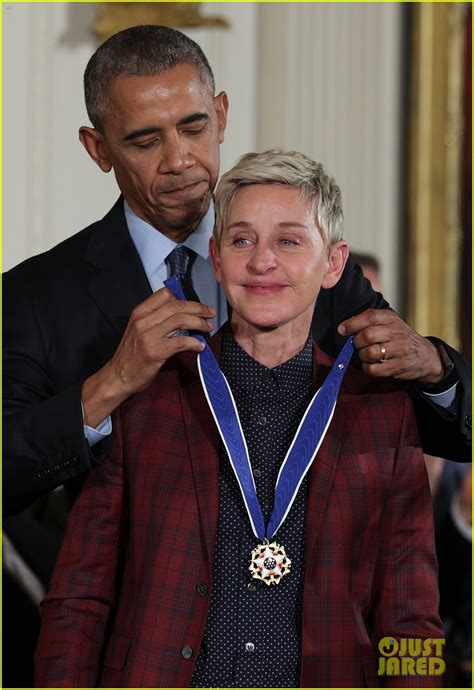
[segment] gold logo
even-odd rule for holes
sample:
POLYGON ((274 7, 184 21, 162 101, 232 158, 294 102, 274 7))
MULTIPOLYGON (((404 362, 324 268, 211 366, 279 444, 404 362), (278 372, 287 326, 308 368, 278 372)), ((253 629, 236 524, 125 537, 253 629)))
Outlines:
POLYGON ((441 638, 402 638, 384 637, 378 642, 379 656, 378 676, 439 676, 444 672, 446 667, 442 655, 445 640, 441 638))

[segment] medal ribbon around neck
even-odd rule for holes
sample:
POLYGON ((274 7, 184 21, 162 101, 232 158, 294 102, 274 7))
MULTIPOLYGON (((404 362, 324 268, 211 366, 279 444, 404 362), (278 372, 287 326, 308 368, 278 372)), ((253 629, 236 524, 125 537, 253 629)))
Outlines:
MULTIPOLYGON (((198 354, 198 367, 204 391, 239 485, 254 535, 262 542, 269 541, 278 530, 286 518, 296 497, 298 490, 322 443, 333 416, 336 405, 338 392, 354 350, 352 336, 346 342, 321 388, 315 393, 306 410, 282 464, 277 478, 273 510, 266 528, 262 511, 258 499, 247 446, 234 399, 228 383, 204 337, 193 333, 193 335, 205 344, 205 349, 198 354)), ((178 280, 173 276, 164 281, 165 286, 179 299, 186 299, 178 280)))

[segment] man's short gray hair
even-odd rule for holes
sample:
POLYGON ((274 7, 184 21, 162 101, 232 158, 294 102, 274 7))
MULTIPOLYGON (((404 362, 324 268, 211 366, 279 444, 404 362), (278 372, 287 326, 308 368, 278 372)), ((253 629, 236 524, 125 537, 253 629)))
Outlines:
POLYGON ((231 169, 223 175, 216 189, 215 199, 216 219, 214 235, 218 243, 220 243, 229 207, 240 187, 259 184, 280 184, 299 189, 303 198, 311 201, 314 216, 323 238, 328 248, 343 238, 343 216, 340 190, 333 177, 326 173, 321 163, 316 162, 299 152, 272 149, 261 153, 250 153, 243 155, 231 169))
POLYGON ((199 45, 179 31, 168 27, 153 25, 142 25, 129 28, 112 36, 97 49, 88 62, 84 75, 85 103, 90 120, 95 128, 102 130, 104 114, 107 106, 107 92, 112 80, 122 75, 135 76, 156 76, 162 72, 182 64, 188 64, 194 67, 203 82, 209 86, 210 91, 214 94, 215 86, 213 73, 205 55, 199 45))

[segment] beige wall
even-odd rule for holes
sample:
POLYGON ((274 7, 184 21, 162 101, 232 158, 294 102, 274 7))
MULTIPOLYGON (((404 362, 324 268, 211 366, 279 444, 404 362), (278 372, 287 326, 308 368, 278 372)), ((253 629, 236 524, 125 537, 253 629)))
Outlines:
MULTIPOLYGON (((95 11, 94 3, 11 3, 11 10, 3 9, 3 129, 4 156, 3 215, 3 269, 6 270, 25 258, 48 248, 105 214, 119 194, 112 174, 104 175, 90 160, 78 140, 78 127, 89 122, 83 102, 82 77, 86 62, 96 47, 90 31, 95 11)), ((201 44, 215 69, 217 89, 228 89, 232 108, 226 140, 222 149, 222 168, 230 167, 239 154, 255 147, 255 100, 256 6, 252 3, 243 6, 232 3, 219 8, 218 12, 228 18, 232 26, 231 30, 192 29, 186 32, 201 44)))
POLYGON ((345 219, 345 237, 356 250, 375 253, 381 261, 385 294, 396 307, 399 287, 398 253, 400 222, 399 214, 400 196, 398 181, 400 167, 399 152, 402 145, 400 128, 401 10, 397 3, 285 3, 262 5, 260 13, 260 76, 258 140, 260 147, 279 145, 300 150, 323 163, 341 186, 345 219))
MULTIPOLYGON (((399 224, 398 153, 400 145, 399 122, 400 5, 393 3, 278 3, 206 3, 203 11, 224 16, 230 21, 230 29, 199 28, 185 31, 203 47, 216 73, 217 88, 227 90, 231 104, 229 125, 222 153, 223 171, 243 152, 277 145, 299 149, 324 163, 342 187, 347 239, 358 249, 373 251, 383 260, 385 290, 396 306, 398 289, 397 250, 399 224)), ((3 6, 4 151, 3 268, 7 269, 27 257, 50 247, 104 214, 118 195, 112 174, 104 175, 91 163, 77 139, 78 126, 88 122, 82 99, 82 73, 95 44, 90 31, 95 9, 93 3, 13 3, 3 6)))

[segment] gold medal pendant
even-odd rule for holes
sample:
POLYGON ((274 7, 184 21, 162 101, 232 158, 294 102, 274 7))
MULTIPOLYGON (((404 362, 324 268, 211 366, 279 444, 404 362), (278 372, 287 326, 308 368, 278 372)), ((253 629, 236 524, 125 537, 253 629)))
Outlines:
POLYGON ((251 563, 249 567, 253 578, 260 579, 268 585, 278 584, 283 576, 289 574, 291 564, 291 560, 286 555, 284 548, 275 542, 269 543, 259 544, 252 552, 251 555, 251 563))

